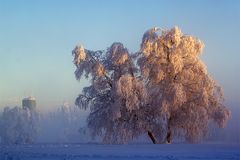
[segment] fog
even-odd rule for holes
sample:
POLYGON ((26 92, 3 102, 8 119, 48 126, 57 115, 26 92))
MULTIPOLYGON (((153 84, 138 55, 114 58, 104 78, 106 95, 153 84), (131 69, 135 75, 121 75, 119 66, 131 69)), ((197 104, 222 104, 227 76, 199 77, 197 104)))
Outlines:
MULTIPOLYGON (((89 143, 100 142, 99 139, 92 140, 90 135, 86 126, 86 118, 89 113, 88 109, 87 111, 82 110, 75 106, 70 106, 65 104, 51 111, 47 112, 38 111, 39 113, 39 121, 37 125, 37 133, 34 143, 89 143)), ((240 144, 240 124, 239 126, 240 118, 240 111, 239 107, 231 107, 232 116, 227 125, 226 128, 219 128, 214 124, 210 124, 208 136, 200 143, 236 143, 240 144)), ((143 136, 136 140, 131 141, 135 143, 138 142, 151 143, 147 136, 143 134, 143 136)), ((2 118, 2 112, 1 115, 2 118)))
MULTIPOLYGON (((40 128, 38 137, 37 142, 41 143, 45 142, 50 143, 61 143, 65 142, 70 143, 79 143, 100 142, 97 140, 92 140, 86 128, 86 118, 89 112, 81 110, 76 107, 70 107, 66 109, 61 108, 51 112, 42 114, 42 118, 40 124, 40 128)), ((239 107, 232 107, 231 109, 232 115, 226 127, 227 128, 220 128, 215 124, 210 124, 210 127, 208 135, 202 142, 205 143, 240 143, 240 111, 239 107)), ((144 136, 138 139, 133 142, 142 142, 151 143, 150 139, 146 136, 142 135, 144 136)))
POLYGON ((37 143, 82 143, 90 141, 89 137, 86 133, 86 118, 87 114, 83 111, 78 108, 79 107, 73 106, 64 105, 54 110, 47 112, 41 112, 40 114, 41 116, 39 124, 39 130, 38 137, 36 140, 37 143))
POLYGON ((215 125, 214 124, 210 125, 210 129, 208 137, 207 136, 206 141, 220 143, 240 143, 240 108, 236 106, 237 107, 231 107, 230 109, 232 114, 230 119, 226 127, 227 128, 219 128, 215 125))

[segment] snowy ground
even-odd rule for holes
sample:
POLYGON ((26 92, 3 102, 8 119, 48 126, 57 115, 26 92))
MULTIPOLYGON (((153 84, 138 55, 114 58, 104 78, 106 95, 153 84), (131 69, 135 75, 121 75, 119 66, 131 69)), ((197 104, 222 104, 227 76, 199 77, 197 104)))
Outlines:
POLYGON ((5 146, 0 146, 0 160, 84 160, 82 159, 91 160, 118 160, 122 159, 139 160, 153 159, 162 160, 187 160, 191 159, 196 160, 240 160, 240 144, 180 144, 162 145, 142 144, 120 145, 111 145, 89 144, 37 144, 35 145, 27 145, 5 146))

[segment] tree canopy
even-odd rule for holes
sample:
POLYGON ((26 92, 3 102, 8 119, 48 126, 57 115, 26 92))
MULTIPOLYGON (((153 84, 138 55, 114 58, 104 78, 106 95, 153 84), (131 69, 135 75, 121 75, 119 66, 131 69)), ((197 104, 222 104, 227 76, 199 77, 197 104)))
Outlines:
POLYGON ((106 51, 102 50, 94 51, 86 49, 82 46, 77 46, 73 49, 74 63, 76 67, 75 76, 78 81, 83 77, 87 78, 91 82, 89 86, 83 88, 82 92, 76 99, 76 105, 83 109, 90 108, 90 113, 87 119, 87 124, 91 131, 93 137, 98 136, 103 136, 103 143, 125 143, 144 134, 148 134, 153 143, 168 143, 172 141, 173 137, 178 136, 184 137, 187 141, 192 142, 198 141, 207 134, 209 123, 213 122, 217 123, 220 127, 224 127, 231 114, 229 110, 224 106, 222 89, 207 72, 207 68, 200 58, 204 45, 199 39, 190 35, 183 34, 179 28, 175 27, 169 30, 163 30, 156 27, 147 31, 143 36, 139 51, 135 53, 131 53, 124 47, 122 43, 116 42, 111 45, 106 51))

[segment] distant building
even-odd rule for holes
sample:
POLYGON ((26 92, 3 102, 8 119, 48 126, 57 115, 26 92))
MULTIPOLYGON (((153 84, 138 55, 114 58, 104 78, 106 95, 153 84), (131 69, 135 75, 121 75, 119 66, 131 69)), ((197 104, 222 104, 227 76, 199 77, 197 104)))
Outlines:
POLYGON ((35 98, 30 96, 31 97, 24 98, 22 101, 22 105, 23 109, 27 109, 27 108, 31 110, 32 110, 36 108, 36 99, 35 98))

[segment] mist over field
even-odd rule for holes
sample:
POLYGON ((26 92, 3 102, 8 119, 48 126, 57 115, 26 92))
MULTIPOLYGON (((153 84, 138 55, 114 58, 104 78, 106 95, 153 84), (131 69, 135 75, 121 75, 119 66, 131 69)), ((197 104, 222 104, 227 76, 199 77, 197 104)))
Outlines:
POLYGON ((59 109, 46 113, 40 113, 41 116, 38 135, 34 144, 4 145, 0 143, 0 159, 7 160, 17 159, 22 160, 28 159, 31 160, 47 159, 56 160, 72 160, 91 159, 95 160, 102 159, 129 159, 144 160, 149 159, 168 160, 181 159, 179 160, 192 159, 216 159, 220 160, 229 159, 235 160, 240 158, 239 150, 240 148, 239 141, 239 108, 232 109, 232 118, 225 129, 220 129, 215 126, 210 129, 209 136, 199 144, 187 144, 184 142, 179 141, 169 145, 164 144, 158 145, 152 145, 150 140, 147 135, 141 137, 137 140, 135 140, 126 145, 101 145, 100 139, 92 140, 85 129, 86 129, 85 118, 86 120, 86 115, 81 112, 78 108, 68 106, 68 108, 63 107, 59 107, 59 109))
MULTIPOLYGON (((94 143, 94 142, 98 143, 102 142, 99 139, 93 140, 91 138, 88 134, 86 126, 86 114, 82 113, 85 111, 74 112, 80 115, 73 117, 67 117, 70 119, 74 119, 73 123, 70 124, 66 123, 66 117, 61 116, 61 113, 54 111, 50 113, 43 113, 40 122, 40 126, 38 136, 35 143, 44 143, 42 142, 51 143, 94 143)), ((228 123, 227 128, 219 128, 215 125, 211 125, 208 135, 201 143, 235 143, 240 144, 240 124, 239 126, 240 118, 240 109, 237 107, 231 107, 232 116, 228 123)), ((145 135, 136 140, 129 143, 151 143, 150 139, 145 135)), ((180 142, 175 142, 178 143, 180 142)))
MULTIPOLYGON (((67 108, 62 106, 54 110, 48 112, 44 111, 40 111, 40 119, 37 127, 38 129, 37 135, 35 143, 91 143, 101 143, 99 138, 93 140, 89 134, 86 126, 86 122, 87 114, 90 111, 85 111, 81 110, 77 107, 68 106, 67 108)), ((232 116, 228 123, 227 127, 222 129, 213 124, 209 126, 210 128, 208 135, 201 143, 212 143, 216 144, 221 143, 228 144, 240 144, 240 128, 239 121, 240 109, 237 107, 231 107, 232 116)), ((129 143, 152 143, 147 135, 144 135, 139 138, 132 141, 129 143)), ((184 141, 178 140, 174 143, 185 143, 184 141)), ((0 115, 3 113, 1 111, 0 115)))

